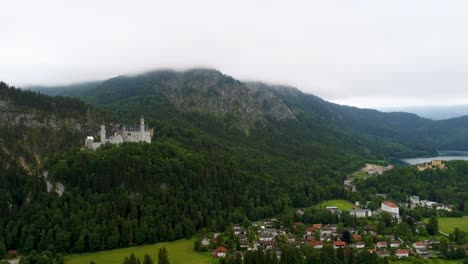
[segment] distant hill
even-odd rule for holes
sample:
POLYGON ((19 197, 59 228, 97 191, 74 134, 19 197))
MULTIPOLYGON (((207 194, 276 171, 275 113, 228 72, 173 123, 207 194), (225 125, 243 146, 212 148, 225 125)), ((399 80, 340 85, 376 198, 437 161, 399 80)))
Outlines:
POLYGON ((468 115, 468 105, 456 105, 452 106, 423 106, 405 107, 383 108, 379 110, 386 112, 404 112, 413 113, 419 116, 430 119, 435 120, 441 120, 460 117, 463 116, 468 115))
POLYGON ((9 158, 2 159, 0 168, 6 168, 13 164, 17 164, 27 170, 32 169, 41 164, 43 158, 53 152, 66 150, 81 143, 84 136, 92 131, 98 123, 99 115, 92 107, 79 100, 66 97, 52 97, 29 91, 23 91, 7 85, 6 83, 0 82, 0 155, 4 155, 9 158))
MULTIPOLYGON (((121 76, 104 81, 94 88, 89 89, 67 88, 60 87, 60 94, 69 94, 82 99, 102 110, 111 112, 122 119, 136 119, 141 113, 148 117, 165 121, 177 119, 181 126, 194 126, 215 138, 224 137, 228 142, 234 133, 249 142, 256 134, 267 135, 276 141, 270 142, 268 146, 284 145, 291 144, 286 140, 293 140, 299 142, 294 148, 298 148, 297 153, 308 154, 300 149, 309 143, 326 148, 334 148, 361 154, 365 156, 378 156, 382 158, 387 155, 400 156, 409 156, 424 153, 428 154, 433 150, 427 146, 422 148, 404 146, 394 139, 387 139, 376 133, 372 134, 367 132, 363 134, 359 127, 355 129, 351 127, 355 122, 350 120, 354 112, 351 108, 338 106, 311 95, 304 94, 295 88, 283 86, 274 86, 261 83, 248 83, 242 82, 215 70, 205 69, 195 69, 181 72, 168 70, 156 71, 134 76, 121 76), (250 138, 241 135, 255 134, 250 138), (342 120, 346 114, 348 119, 342 120)), ((383 116, 387 116, 377 111, 354 109, 363 113, 377 113, 383 116)), ((44 93, 52 94, 53 88, 38 90, 44 93)), ((321 151, 323 159, 328 151, 321 151)), ((287 151, 293 151, 290 145, 287 151)), ((358 122, 365 123, 365 118, 358 122)), ((357 114, 356 118, 360 118, 361 114, 357 114)), ((414 115, 408 115, 411 119, 414 115)))

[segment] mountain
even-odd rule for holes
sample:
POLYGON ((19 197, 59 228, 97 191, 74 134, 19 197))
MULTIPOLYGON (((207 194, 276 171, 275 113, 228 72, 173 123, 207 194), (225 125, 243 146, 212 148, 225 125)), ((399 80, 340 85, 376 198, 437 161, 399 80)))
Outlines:
MULTIPOLYGON (((289 130, 302 130, 295 135, 302 140, 309 140, 320 144, 331 145, 344 140, 343 146, 352 142, 355 152, 385 157, 399 157, 435 154, 437 150, 444 149, 467 150, 468 146, 466 123, 463 118, 443 121, 435 121, 412 114, 400 112, 386 113, 375 110, 344 106, 331 103, 313 95, 306 94, 295 88, 291 87, 239 81, 216 70, 204 69, 194 69, 181 72, 167 70, 155 71, 133 76, 122 76, 101 82, 94 87, 88 89, 59 87, 56 91, 52 88, 38 90, 44 93, 70 95, 80 98, 100 109, 114 113, 119 118, 135 118, 140 114, 160 120, 167 120, 171 118, 181 119, 193 124, 190 120, 195 115, 202 116, 206 122, 219 124, 221 130, 233 132, 238 131, 248 134, 255 130, 269 129, 273 131, 283 129, 280 133, 290 134, 289 130)), ((205 129, 202 125, 198 124, 199 129, 205 129)))
POLYGON ((379 109, 385 112, 405 112, 417 114, 419 116, 430 119, 435 120, 441 120, 460 117, 468 115, 468 105, 456 105, 452 106, 416 106, 384 108, 379 109))

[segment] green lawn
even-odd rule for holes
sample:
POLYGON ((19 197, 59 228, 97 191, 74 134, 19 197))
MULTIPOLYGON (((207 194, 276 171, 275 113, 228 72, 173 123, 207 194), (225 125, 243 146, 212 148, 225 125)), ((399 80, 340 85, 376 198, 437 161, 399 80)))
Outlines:
POLYGON ((343 199, 337 199, 333 200, 329 200, 324 202, 319 205, 323 207, 330 206, 334 206, 338 207, 339 210, 346 210, 359 209, 359 207, 348 201, 343 199))
POLYGON ((209 264, 213 262, 212 258, 208 252, 204 253, 200 253, 193 250, 194 243, 194 239, 189 240, 180 240, 172 242, 154 244, 152 245, 139 246, 119 249, 89 253, 77 254, 65 256, 65 264, 89 264, 91 260, 98 264, 121 264, 126 256, 128 256, 133 253, 142 260, 145 253, 146 254, 150 254, 154 259, 157 264, 157 254, 160 248, 164 246, 168 250, 169 259, 171 264, 209 264))
MULTIPOLYGON (((468 218, 458 218, 440 217, 442 218, 438 218, 439 228, 440 231, 447 233, 452 233, 455 228, 456 227, 457 227, 461 230, 468 233, 468 218)), ((424 219, 424 222, 427 223, 428 219, 424 219)))
POLYGON ((455 228, 456 227, 457 227, 461 230, 468 233, 468 218, 438 218, 439 224, 439 229, 444 232, 447 233, 452 233, 455 228))

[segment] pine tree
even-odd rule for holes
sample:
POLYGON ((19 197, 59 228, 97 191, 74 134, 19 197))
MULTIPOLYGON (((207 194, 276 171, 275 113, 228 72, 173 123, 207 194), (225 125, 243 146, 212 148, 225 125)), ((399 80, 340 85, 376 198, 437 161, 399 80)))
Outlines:
POLYGON ((143 264, 154 264, 154 262, 150 255, 146 254, 145 255, 143 260, 143 264))
POLYGON ((163 247, 159 249, 158 258, 158 264, 168 264, 170 263, 168 257, 168 253, 165 247, 163 247))

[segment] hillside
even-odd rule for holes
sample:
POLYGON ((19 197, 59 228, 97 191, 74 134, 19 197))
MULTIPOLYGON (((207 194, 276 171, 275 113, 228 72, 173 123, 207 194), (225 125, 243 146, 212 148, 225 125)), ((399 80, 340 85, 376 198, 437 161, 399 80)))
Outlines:
POLYGON ((67 151, 75 147, 79 147, 84 136, 91 132, 98 123, 99 116, 96 111, 84 103, 76 99, 59 97, 51 97, 32 92, 19 90, 0 81, 0 179, 1 215, 5 215, 8 207, 8 203, 21 204, 24 200, 29 191, 38 187, 34 177, 42 166, 45 159, 54 153, 67 151))
MULTIPOLYGON (((345 107, 334 105, 314 96, 305 94, 294 88, 273 86, 260 83, 244 83, 215 70, 195 69, 181 72, 167 70, 156 71, 134 76, 121 76, 102 82, 93 89, 68 89, 59 86, 54 92, 61 91, 63 95, 71 94, 103 110, 114 113, 120 119, 136 119, 141 113, 145 116, 174 124, 176 119, 179 126, 195 128, 217 138, 226 138, 230 142, 233 134, 239 135, 244 140, 250 141, 255 138, 255 134, 262 134, 262 139, 274 138, 275 142, 269 142, 268 146, 275 145, 288 145, 292 139, 301 143, 296 146, 301 154, 301 148, 309 142, 314 145, 333 146, 369 157, 404 156, 427 154, 434 150, 425 147, 420 148, 404 146, 395 138, 388 137, 385 133, 373 132, 376 128, 369 129, 365 124, 368 110, 357 109, 357 114, 345 107), (270 137, 263 137, 265 132, 270 137)), ((52 89, 50 88, 40 92, 51 93, 52 89)), ((368 118, 376 118, 370 114, 368 118)), ((367 124, 373 124, 373 119, 367 124)))

